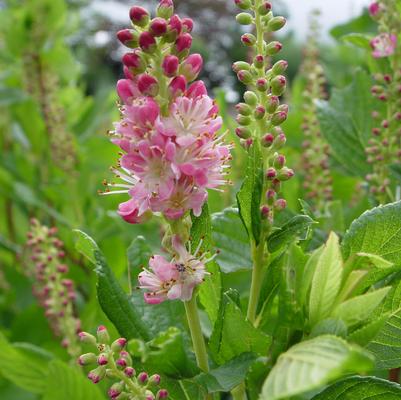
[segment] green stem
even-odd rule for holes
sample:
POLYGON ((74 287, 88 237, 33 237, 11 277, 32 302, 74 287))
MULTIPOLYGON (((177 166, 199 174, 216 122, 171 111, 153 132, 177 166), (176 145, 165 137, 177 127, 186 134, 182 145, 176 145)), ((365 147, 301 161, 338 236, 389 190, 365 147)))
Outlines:
POLYGON ((231 392, 231 393, 233 400, 247 400, 247 398, 245 388, 245 384, 243 381, 241 384, 234 388, 231 392))
POLYGON ((262 233, 260 243, 256 246, 253 242, 252 249, 253 266, 252 275, 252 280, 251 284, 250 295, 247 312, 247 319, 253 324, 255 324, 256 320, 257 307, 258 305, 264 274, 265 242, 264 234, 262 233))
POLYGON ((191 300, 184 302, 188 323, 190 329, 192 341, 196 357, 197 363, 199 367, 203 372, 209 372, 208 359, 204 338, 201 329, 200 321, 197 307, 196 296, 195 292, 191 300))

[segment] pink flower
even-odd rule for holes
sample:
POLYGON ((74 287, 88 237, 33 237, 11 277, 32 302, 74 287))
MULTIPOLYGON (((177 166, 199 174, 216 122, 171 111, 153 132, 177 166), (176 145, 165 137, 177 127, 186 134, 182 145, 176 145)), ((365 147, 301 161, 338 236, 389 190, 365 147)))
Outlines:
POLYGON ((214 259, 215 255, 209 258, 204 255, 199 257, 200 243, 194 254, 191 254, 191 249, 187 250, 177 235, 175 235, 172 241, 174 252, 173 259, 169 263, 164 257, 157 255, 150 258, 149 265, 151 271, 145 269, 140 273, 138 277, 141 289, 148 290, 144 295, 145 301, 149 304, 158 304, 166 300, 170 300, 179 299, 183 301, 189 301, 192 297, 193 291, 196 286, 202 283, 207 272, 205 266, 208 262, 214 259))
POLYGON ((369 14, 374 18, 379 14, 380 10, 380 4, 376 2, 373 2, 369 7, 369 14))
POLYGON ((377 58, 381 58, 390 56, 394 54, 397 42, 396 35, 386 33, 382 33, 371 40, 370 44, 373 50, 373 57, 377 58))

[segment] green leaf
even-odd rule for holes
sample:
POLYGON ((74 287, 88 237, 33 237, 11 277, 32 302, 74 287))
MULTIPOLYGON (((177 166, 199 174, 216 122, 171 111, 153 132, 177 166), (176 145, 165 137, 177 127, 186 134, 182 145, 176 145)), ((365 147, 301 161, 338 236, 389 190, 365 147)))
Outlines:
POLYGON ((332 317, 341 319, 349 328, 364 321, 370 317, 373 312, 385 298, 391 287, 385 287, 359 296, 357 296, 343 302, 334 309, 332 313, 332 317))
POLYGON ((365 148, 370 137, 373 122, 371 118, 365 118, 372 111, 375 105, 373 96, 371 96, 370 91, 372 83, 369 75, 362 70, 358 70, 355 75, 354 82, 345 88, 334 90, 333 94, 329 102, 320 100, 317 104, 318 116, 322 131, 331 148, 331 154, 335 160, 339 162, 343 168, 345 168, 349 175, 363 177, 371 170, 366 160, 365 148))
POLYGON ((250 238, 253 238, 258 245, 260 234, 261 217, 260 210, 261 193, 263 184, 263 165, 260 144, 255 142, 250 148, 248 154, 248 162, 246 170, 245 178, 240 190, 237 195, 237 201, 239 210, 239 214, 250 238))
POLYGON ((333 384, 317 395, 312 398, 312 400, 335 400, 358 399, 381 400, 397 400, 401 398, 401 387, 399 384, 375 377, 368 377, 354 376, 342 380, 333 384))
POLYGON ((16 348, 8 342, 0 331, 0 374, 12 382, 16 385, 30 392, 40 394, 45 390, 46 384, 46 378, 48 367, 49 358, 46 356, 41 357, 38 351, 34 357, 31 353, 26 354, 23 350, 16 348))
POLYGON ((243 382, 250 366, 256 359, 258 357, 251 353, 244 353, 236 357, 219 367, 214 369, 207 373, 202 373, 193 378, 192 380, 206 388, 208 393, 221 392, 227 392, 243 382))
POLYGON ((357 219, 352 224, 345 234, 342 243, 342 249, 345 260, 352 255, 360 252, 367 253, 382 257, 384 259, 397 265, 401 265, 401 222, 399 217, 401 212, 401 202, 398 202, 377 207, 365 212, 357 219))
POLYGON ((302 394, 322 386, 346 374, 367 371, 374 365, 370 355, 357 346, 351 345, 342 339, 334 336, 325 335, 297 344, 281 355, 264 383, 260 400, 276 400, 302 394))
POLYGON ((347 34, 351 34, 355 32, 368 33, 373 33, 377 31, 377 26, 375 22, 370 16, 368 12, 365 11, 363 14, 342 24, 336 26, 330 30, 330 34, 336 39, 340 38, 347 34))
POLYGON ((201 250, 206 251, 210 250, 212 239, 212 225, 208 205, 206 202, 204 206, 203 205, 201 216, 197 217, 191 214, 192 223, 191 230, 191 243, 192 249, 196 249, 202 240, 201 250))
POLYGON ((128 296, 121 287, 108 265, 104 256, 101 252, 94 240, 85 233, 76 229, 75 231, 77 238, 77 249, 95 265, 95 271, 98 277, 97 288, 97 293, 100 306, 104 312, 117 329, 122 336, 128 339, 140 337, 145 340, 150 340, 149 328, 143 321, 140 315, 130 302, 128 296))
POLYGON ((372 36, 364 34, 358 33, 351 33, 341 37, 341 40, 346 43, 349 43, 356 46, 357 47, 367 50, 371 50, 370 42, 372 38, 372 36))
POLYGON ((345 338, 347 335, 347 327, 342 320, 333 318, 329 318, 321 321, 315 325, 310 334, 310 338, 328 334, 343 337, 345 338))
POLYGON ((46 388, 44 392, 42 400, 73 400, 94 400, 105 399, 105 397, 97 386, 90 381, 76 368, 71 367, 58 360, 54 360, 49 365, 49 372, 46 378, 45 385, 46 388))
POLYGON ((224 273, 234 272, 239 270, 252 268, 252 264, 250 252, 249 239, 239 216, 237 208, 226 208, 221 212, 212 214, 213 240, 220 253, 217 260, 221 268, 224 273))
POLYGON ((219 266, 215 261, 212 261, 207 264, 207 269, 210 275, 205 276, 205 281, 200 285, 199 294, 199 299, 207 314, 213 326, 217 320, 222 296, 222 287, 221 276, 219 266))
POLYGON ((330 314, 340 288, 342 269, 342 261, 339 243, 337 235, 332 232, 329 237, 318 259, 315 271, 313 277, 311 287, 309 303, 309 317, 311 326, 315 325, 318 321, 327 318, 330 314))
POLYGON ((314 222, 309 216, 305 215, 297 215, 287 222, 281 227, 276 230, 269 236, 267 240, 268 248, 270 252, 274 252, 295 241, 300 240, 304 240, 307 238, 308 232, 311 226, 314 222))
POLYGON ((222 364, 245 352, 252 352, 258 354, 265 355, 270 344, 270 337, 254 327, 250 322, 246 320, 238 306, 230 296, 227 291, 223 296, 222 304, 220 308, 219 317, 214 327, 209 343, 209 347, 215 360, 218 364, 222 364))
POLYGON ((137 286, 137 277, 143 267, 147 267, 149 260, 152 255, 152 251, 146 239, 142 236, 137 236, 132 242, 130 246, 128 247, 127 252, 128 267, 129 269, 132 286, 137 286))
POLYGON ((376 318, 362 327, 362 328, 356 330, 349 335, 347 339, 351 342, 355 343, 361 346, 367 346, 369 343, 378 333, 383 327, 389 316, 388 314, 384 314, 377 318, 376 318))

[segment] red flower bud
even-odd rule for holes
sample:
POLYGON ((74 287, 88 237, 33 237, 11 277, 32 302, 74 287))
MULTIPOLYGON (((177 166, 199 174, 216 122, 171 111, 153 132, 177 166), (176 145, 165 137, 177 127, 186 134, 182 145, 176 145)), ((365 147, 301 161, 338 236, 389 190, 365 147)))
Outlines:
POLYGON ((185 92, 187 83, 185 78, 183 75, 179 75, 172 80, 169 85, 169 90, 173 98, 181 95, 185 92))
POLYGON ((266 106, 267 111, 270 113, 274 113, 277 109, 280 103, 278 96, 269 96, 266 106))
POLYGON ((168 23, 167 30, 167 34, 166 39, 170 42, 172 42, 176 40, 176 39, 180 34, 182 30, 182 24, 181 20, 177 15, 173 15, 170 19, 168 23))
POLYGON ((286 88, 286 79, 283 75, 279 75, 272 79, 271 84, 271 90, 273 95, 280 96, 283 94, 286 88))
POLYGON ((194 53, 187 57, 181 65, 180 70, 180 74, 184 75, 188 82, 190 82, 196 79, 200 72, 202 68, 203 64, 203 60, 200 54, 199 54, 194 53))
POLYGON ((243 35, 242 34, 241 39, 242 43, 247 46, 251 46, 255 45, 256 41, 256 37, 252 34, 251 33, 247 33, 243 35))
POLYGON ((156 398, 157 400, 161 399, 159 400, 166 399, 168 396, 168 391, 166 389, 162 389, 158 391, 156 398))
POLYGON ((164 74, 168 77, 173 77, 177 74, 179 63, 179 58, 173 55, 168 55, 166 56, 165 56, 162 63, 162 67, 164 74))
POLYGON ((248 84, 252 83, 253 79, 252 75, 249 71, 243 70, 242 70, 238 72, 237 75, 238 80, 247 85, 248 84))
POLYGON ((180 54, 190 49, 192 44, 192 36, 188 33, 184 33, 180 35, 175 42, 175 50, 177 54, 180 54))
POLYGON ((259 78, 256 82, 256 87, 259 91, 264 92, 266 91, 268 87, 268 83, 266 79, 264 78, 259 78))
POLYGON ((282 45, 281 43, 277 41, 272 41, 274 42, 270 42, 266 47, 266 54, 270 56, 275 54, 282 50, 282 45))
POLYGON ((271 11, 272 7, 271 3, 266 1, 259 7, 259 13, 262 15, 266 15, 271 11))
POLYGON ((129 377, 133 377, 134 376, 136 372, 134 368, 130 367, 126 367, 124 370, 125 375, 129 377))
POLYGON ((275 209, 278 211, 284 210, 286 208, 287 204, 286 200, 284 199, 278 199, 275 203, 275 209))
POLYGON ((266 178, 269 180, 271 180, 275 178, 277 174, 277 173, 275 169, 276 168, 270 167, 266 172, 266 178))
POLYGON ((141 27, 145 27, 148 24, 149 20, 149 14, 147 10, 143 8, 138 6, 135 6, 131 8, 129 13, 130 17, 131 20, 133 24, 141 27))
POLYGON ((270 133, 269 133, 265 135, 264 136, 262 139, 262 145, 265 147, 270 147, 273 143, 274 139, 274 135, 270 133))
POLYGON ((156 41, 152 34, 146 31, 140 34, 139 41, 139 45, 144 52, 148 53, 152 53, 155 51, 156 47, 156 41))
POLYGON ((141 52, 137 49, 135 51, 128 53, 125 54, 122 59, 123 64, 135 73, 139 73, 144 71, 145 70, 146 66, 141 56, 141 52))
POLYGON ((139 45, 138 44, 139 35, 137 31, 130 29, 124 29, 117 32, 117 37, 120 42, 124 45, 130 48, 135 48, 139 45))
POLYGON ((102 325, 98 327, 97 332, 97 336, 100 343, 108 343, 110 340, 110 338, 106 327, 102 325))
POLYGON ((106 365, 108 363, 108 359, 106 354, 103 353, 98 356, 97 361, 98 365, 106 365))
POLYGON ((147 382, 148 380, 148 374, 145 372, 141 372, 138 376, 138 381, 143 384, 147 382))
POLYGON ((254 59, 254 65, 255 67, 260 69, 264 67, 264 56, 260 54, 258 55, 256 55, 254 59))
POLYGON ((148 96, 154 97, 158 94, 159 90, 159 85, 157 79, 152 76, 148 74, 145 73, 139 76, 137 85, 139 90, 143 95, 148 96))
POLYGON ((151 22, 149 28, 150 33, 154 36, 160 36, 164 35, 167 31, 167 23, 165 19, 156 17, 158 18, 154 18, 151 22))
POLYGON ((184 32, 191 33, 193 29, 194 25, 193 20, 190 18, 183 18, 182 21, 182 29, 184 32))

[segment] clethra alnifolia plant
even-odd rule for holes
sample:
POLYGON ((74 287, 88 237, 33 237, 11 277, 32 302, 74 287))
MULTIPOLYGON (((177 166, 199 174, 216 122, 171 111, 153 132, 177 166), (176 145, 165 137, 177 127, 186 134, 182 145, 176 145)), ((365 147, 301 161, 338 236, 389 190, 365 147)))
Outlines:
POLYGON ((40 304, 45 310, 45 315, 48 320, 51 327, 55 334, 62 337, 62 346, 66 348, 69 354, 74 358, 80 351, 80 347, 76 335, 80 330, 80 321, 76 316, 74 304, 76 297, 76 293, 74 287, 74 282, 66 276, 69 269, 64 261, 65 255, 63 242, 57 236, 57 228, 44 226, 36 219, 32 219, 31 222, 30 230, 27 234, 27 252, 30 255, 26 261, 26 274, 33 280, 33 292, 40 304))
POLYGON ((161 379, 160 375, 154 374, 150 376, 144 371, 139 372, 133 366, 131 355, 125 349, 128 340, 124 338, 119 338, 111 342, 110 336, 105 326, 99 326, 97 330, 96 336, 86 332, 79 332, 79 340, 94 351, 80 355, 77 361, 79 365, 88 369, 91 368, 87 375, 90 380, 96 384, 103 380, 109 381, 113 381, 107 393, 109 398, 113 400, 159 400, 168 398, 168 391, 162 388, 158 389, 161 379))
MULTIPOLYGON (((236 106, 238 112, 236 133, 241 139, 242 145, 248 150, 251 161, 260 164, 258 167, 263 173, 258 172, 259 191, 255 197, 253 206, 258 207, 261 221, 259 230, 250 235, 251 240, 253 263, 253 276, 247 315, 248 319, 255 324, 256 310, 267 261, 269 257, 265 242, 274 225, 275 214, 286 208, 286 200, 280 197, 282 183, 288 180, 294 175, 294 171, 286 166, 286 159, 281 151, 286 142, 286 136, 280 126, 287 118, 289 105, 280 103, 288 82, 283 74, 289 65, 285 60, 279 60, 272 65, 272 56, 276 56, 282 50, 282 44, 276 40, 270 41, 266 40, 267 35, 277 31, 284 27, 286 20, 281 16, 274 16, 271 3, 266 1, 252 1, 238 0, 236 4, 243 12, 239 13, 236 18, 239 24, 254 27, 254 33, 244 33, 241 38, 242 44, 248 47, 252 55, 252 62, 238 61, 233 64, 233 69, 237 74, 239 80, 249 88, 244 94, 244 101, 236 106)), ((241 202, 241 191, 238 196, 239 210, 244 221, 244 213, 242 209, 247 206, 241 202)), ((247 179, 254 179, 251 175, 247 179)), ((255 172, 250 171, 249 176, 255 172)))
POLYGON ((317 115, 317 111, 316 100, 325 100, 327 96, 325 87, 326 83, 323 68, 319 60, 320 56, 317 39, 319 36, 320 29, 318 21, 319 11, 314 11, 311 17, 310 28, 310 32, 307 39, 307 44, 304 50, 304 58, 300 69, 300 73, 305 82, 305 89, 303 93, 303 118, 302 129, 305 139, 302 144, 303 150, 301 160, 304 173, 303 187, 305 191, 306 198, 310 201, 315 211, 322 215, 325 211, 326 205, 332 198, 332 180, 329 163, 329 146, 322 136, 321 128, 317 115))
POLYGON ((375 83, 371 90, 374 97, 383 104, 378 104, 378 109, 373 111, 372 116, 375 121, 375 126, 372 130, 372 137, 366 150, 368 162, 372 165, 373 172, 366 177, 372 195, 379 205, 400 199, 400 188, 392 175, 391 168, 399 164, 401 155, 400 147, 401 141, 401 114, 400 110, 401 98, 401 52, 400 48, 401 38, 400 34, 401 24, 401 17, 394 10, 398 2, 394 0, 381 0, 371 4, 369 10, 371 16, 378 24, 379 34, 371 40, 372 55, 375 59, 384 61, 385 65, 384 70, 376 73, 374 77, 375 83))

